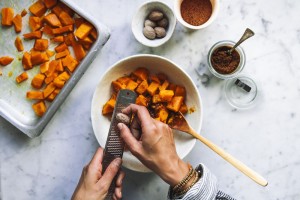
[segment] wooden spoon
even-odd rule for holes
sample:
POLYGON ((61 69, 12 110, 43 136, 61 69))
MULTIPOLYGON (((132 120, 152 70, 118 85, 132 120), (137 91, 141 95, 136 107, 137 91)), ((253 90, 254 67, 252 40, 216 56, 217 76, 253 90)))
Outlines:
POLYGON ((248 167, 243 163, 210 141, 197 133, 188 123, 183 115, 179 112, 178 114, 173 114, 168 121, 168 125, 173 129, 179 130, 187 133, 191 135, 199 140, 219 155, 224 159, 235 167, 240 171, 253 180, 257 183, 264 187, 268 185, 268 182, 263 177, 253 170, 248 167))

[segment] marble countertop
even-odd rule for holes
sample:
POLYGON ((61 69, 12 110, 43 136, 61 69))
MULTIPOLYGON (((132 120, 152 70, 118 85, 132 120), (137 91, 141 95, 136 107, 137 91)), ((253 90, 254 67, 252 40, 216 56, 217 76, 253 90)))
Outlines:
MULTIPOLYGON (((167 44, 157 48, 149 48, 137 43, 131 31, 131 19, 137 8, 145 0, 116 0, 112 1, 102 0, 74 0, 77 4, 111 29, 111 37, 59 110, 54 116, 39 138, 30 139, 2 118, 0 118, 0 144, 1 186, 0 199, 6 200, 59 199, 70 199, 81 173, 82 167, 90 160, 98 145, 92 129, 90 111, 92 95, 99 79, 107 68, 120 59, 130 55, 145 53, 160 55, 168 58, 180 65, 193 79, 201 94, 204 107, 204 119, 201 133, 260 173, 269 180, 269 184, 265 189, 246 177, 198 141, 193 150, 185 159, 195 165, 200 162, 205 163, 218 178, 220 188, 238 199, 300 199, 300 173, 299 169, 300 161, 300 106, 299 102, 300 96, 300 27, 299 18, 300 2, 291 0, 241 1, 236 0, 230 1, 221 0, 219 15, 215 22, 206 29, 193 32, 186 31, 178 22, 173 36, 167 44), (223 95, 224 81, 210 76, 210 83, 204 86, 195 72, 197 68, 203 72, 207 72, 206 54, 213 44, 221 40, 238 40, 247 26, 253 29, 257 35, 242 45, 246 53, 247 61, 243 73, 252 77, 258 82, 260 95, 256 106, 247 110, 238 110, 230 107, 223 95)), ((123 199, 166 199, 168 186, 153 173, 146 174, 133 172, 125 169, 127 175, 124 182, 123 199)), ((165 0, 166 3, 173 7, 172 0, 165 0)))

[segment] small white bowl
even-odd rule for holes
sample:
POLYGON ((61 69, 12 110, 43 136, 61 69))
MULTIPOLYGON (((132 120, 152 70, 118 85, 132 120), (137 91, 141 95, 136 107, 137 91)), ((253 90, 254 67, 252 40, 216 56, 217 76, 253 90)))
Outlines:
POLYGON ((171 8, 164 3, 159 1, 151 1, 143 4, 140 7, 134 16, 132 20, 132 31, 136 39, 142 44, 146 46, 153 47, 157 47, 167 42, 171 37, 174 31, 176 24, 176 19, 174 14, 171 8), (162 38, 151 40, 145 37, 143 33, 144 23, 144 22, 152 10, 157 10, 163 12, 164 14, 167 18, 169 23, 168 27, 166 31, 166 37, 162 38))
MULTIPOLYGON (((111 82, 116 79, 127 74, 128 75, 136 69, 136 68, 141 67, 147 68, 152 74, 159 73, 164 73, 172 83, 185 86, 187 92, 186 103, 189 107, 195 108, 194 112, 185 116, 190 125, 199 133, 201 128, 203 115, 203 110, 201 98, 196 86, 189 75, 173 62, 163 57, 154 55, 144 54, 136 55, 125 58, 112 65, 104 74, 95 90, 92 101, 91 110, 91 117, 94 133, 100 145, 104 148, 106 141, 110 125, 110 120, 106 117, 102 115, 102 107, 112 94, 111 82)), ((192 149, 197 141, 194 138, 187 134, 179 131, 173 130, 176 147, 176 150, 180 158, 184 158, 192 149)), ((134 171, 145 172, 150 172, 150 170, 146 167, 135 157, 128 151, 123 153, 123 166, 134 171)))
POLYGON ((210 25, 216 18, 219 12, 219 0, 210 0, 212 5, 212 13, 208 21, 207 21, 203 24, 198 26, 194 26, 188 23, 182 18, 181 11, 181 5, 183 1, 184 0, 175 0, 174 3, 174 12, 176 16, 178 21, 185 27, 189 29, 196 30, 202 29, 210 25))

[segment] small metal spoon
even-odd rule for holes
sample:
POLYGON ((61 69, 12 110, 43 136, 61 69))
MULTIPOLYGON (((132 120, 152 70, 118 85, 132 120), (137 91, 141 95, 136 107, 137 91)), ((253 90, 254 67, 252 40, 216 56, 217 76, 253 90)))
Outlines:
POLYGON ((247 28, 244 33, 240 39, 231 49, 226 52, 229 54, 231 54, 237 46, 238 46, 243 42, 249 38, 255 35, 255 34, 251 29, 247 28))

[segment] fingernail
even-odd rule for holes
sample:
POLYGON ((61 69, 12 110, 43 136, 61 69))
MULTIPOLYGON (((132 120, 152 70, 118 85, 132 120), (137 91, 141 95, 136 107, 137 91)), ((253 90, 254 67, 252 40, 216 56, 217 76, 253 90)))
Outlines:
POLYGON ((120 131, 121 129, 122 131, 123 125, 122 123, 118 123, 117 125, 120 131))

